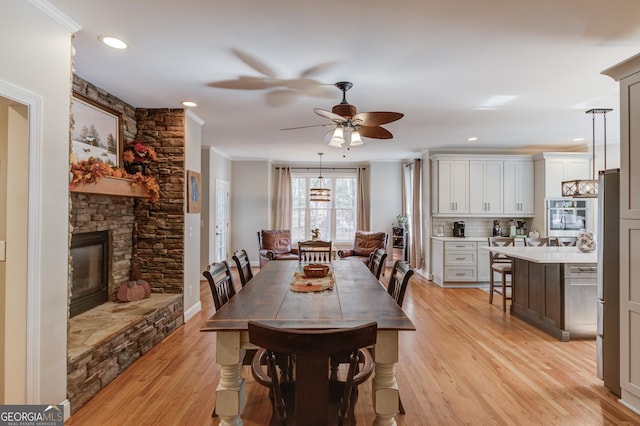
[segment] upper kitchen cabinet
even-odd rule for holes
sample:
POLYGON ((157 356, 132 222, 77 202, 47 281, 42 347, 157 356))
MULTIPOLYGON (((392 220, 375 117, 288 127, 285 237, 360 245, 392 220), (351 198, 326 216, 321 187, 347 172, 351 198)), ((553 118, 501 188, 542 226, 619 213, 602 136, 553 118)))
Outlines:
POLYGON ((451 154, 436 154, 430 157, 432 170, 432 214, 440 216, 457 216, 524 217, 533 215, 533 164, 531 156, 519 155, 473 155, 451 154))
POLYGON ((492 214, 499 214, 503 212, 503 161, 469 160, 469 213, 492 214))
POLYGON ((536 187, 541 189, 541 198, 562 198, 561 186, 563 181, 578 179, 591 179, 591 153, 565 152, 560 153, 542 153, 535 156, 536 187))
POLYGON ((504 213, 521 217, 526 216, 532 216, 534 213, 534 164, 530 157, 526 160, 514 160, 504 161, 504 213))
POLYGON ((469 161, 465 160, 444 160, 432 161, 432 175, 433 181, 432 204, 432 212, 435 214, 452 214, 456 215, 469 213, 469 161))

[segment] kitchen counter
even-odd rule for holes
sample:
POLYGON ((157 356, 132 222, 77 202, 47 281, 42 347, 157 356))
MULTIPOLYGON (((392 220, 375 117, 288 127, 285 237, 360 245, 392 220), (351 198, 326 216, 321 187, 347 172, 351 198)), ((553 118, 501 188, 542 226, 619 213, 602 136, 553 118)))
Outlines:
POLYGON ((574 263, 583 264, 593 264, 597 263, 597 251, 586 253, 579 251, 577 247, 551 247, 547 246, 539 247, 528 247, 508 246, 506 247, 482 247, 482 249, 492 252, 503 254, 509 257, 521 259, 537 263, 551 263, 558 264, 574 263))
MULTIPOLYGON (((458 237, 442 237, 432 236, 431 238, 435 240, 442 241, 460 241, 483 242, 488 242, 489 236, 482 237, 482 236, 458 237)), ((524 235, 516 237, 516 244, 520 244, 520 240, 522 240, 522 244, 524 244, 524 235)))
POLYGON ((581 252, 575 247, 482 247, 482 249, 512 257, 512 298, 510 310, 511 314, 563 341, 567 341, 571 338, 595 338, 597 327, 597 256, 596 252, 586 253, 581 252))

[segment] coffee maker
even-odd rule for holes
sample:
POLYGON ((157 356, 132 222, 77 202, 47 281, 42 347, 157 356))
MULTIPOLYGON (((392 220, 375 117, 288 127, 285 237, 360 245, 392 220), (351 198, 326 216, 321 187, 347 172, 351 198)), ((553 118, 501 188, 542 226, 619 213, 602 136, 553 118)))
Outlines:
POLYGON ((453 236, 456 237, 465 237, 465 222, 461 221, 454 221, 453 224, 453 236))
POLYGON ((502 236, 502 230, 500 222, 500 220, 494 220, 493 223, 492 235, 495 236, 502 236))

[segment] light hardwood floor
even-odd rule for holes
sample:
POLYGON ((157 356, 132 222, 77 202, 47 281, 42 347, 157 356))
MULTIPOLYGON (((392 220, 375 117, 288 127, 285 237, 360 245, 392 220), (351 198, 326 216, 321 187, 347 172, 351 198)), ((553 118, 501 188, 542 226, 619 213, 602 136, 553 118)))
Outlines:
MULTIPOLYGON (((404 310, 417 327, 417 331, 400 333, 401 357, 397 370, 397 378, 406 414, 395 416, 399 425, 640 425, 640 416, 621 405, 596 376, 595 342, 591 340, 561 342, 502 311, 499 296, 490 306, 487 293, 479 289, 443 289, 417 274, 411 279, 404 303, 404 310)), ((203 311, 141 358, 71 417, 67 425, 215 425, 220 421, 211 417, 220 370, 215 363, 215 334, 199 332, 200 325, 214 312, 208 285, 201 281, 203 311)), ((247 399, 242 417, 246 426, 269 424, 270 406, 266 389, 255 383, 247 367, 243 367, 247 385, 247 399)), ((374 417, 371 401, 370 384, 362 385, 356 411, 358 424, 371 425, 374 417)))

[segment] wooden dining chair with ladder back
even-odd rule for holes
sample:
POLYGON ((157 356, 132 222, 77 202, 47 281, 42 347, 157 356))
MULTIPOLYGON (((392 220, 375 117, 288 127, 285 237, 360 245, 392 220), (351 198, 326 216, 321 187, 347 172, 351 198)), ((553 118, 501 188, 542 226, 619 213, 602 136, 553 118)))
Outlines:
MULTIPOLYGON (((489 303, 493 304, 493 296, 495 292, 502 296, 502 302, 503 312, 506 312, 506 301, 511 299, 511 283, 507 281, 507 276, 512 274, 512 264, 511 259, 498 253, 490 252, 489 256, 490 264, 490 278, 489 299, 489 303), (499 273, 501 277, 501 285, 496 287, 494 273, 499 273)), ((489 237, 488 244, 490 247, 509 246, 514 246, 515 238, 511 237, 489 237)))
POLYGON ((253 274, 250 262, 246 251, 244 249, 242 250, 235 251, 232 257, 236 265, 240 279, 242 287, 243 287, 253 278, 253 274))
POLYGON ((252 373, 257 382, 269 388, 272 398, 272 414, 271 425, 304 425, 315 426, 338 425, 355 425, 354 407, 357 401, 358 386, 366 381, 373 373, 374 361, 367 347, 375 345, 377 338, 377 323, 371 322, 350 328, 310 330, 279 328, 252 321, 248 321, 249 342, 260 347, 252 366, 252 373), (295 357, 295 381, 281 381, 276 366, 275 352, 295 357), (331 356, 349 352, 349 366, 345 375, 338 380, 330 378, 328 372, 328 362, 331 356))

